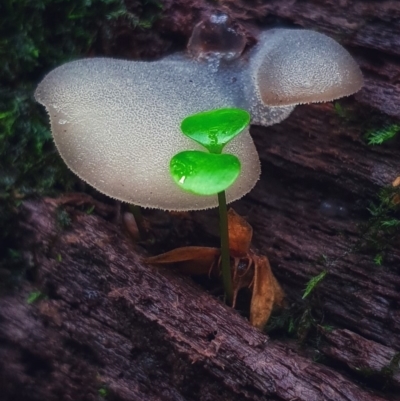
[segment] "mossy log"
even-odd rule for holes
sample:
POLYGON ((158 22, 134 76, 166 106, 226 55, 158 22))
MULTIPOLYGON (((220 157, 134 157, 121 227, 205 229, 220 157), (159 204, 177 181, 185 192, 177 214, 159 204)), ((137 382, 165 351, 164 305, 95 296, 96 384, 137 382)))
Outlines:
MULTIPOLYGON (((308 312, 309 320, 301 333, 305 341, 310 330, 316 331, 317 346, 301 348, 295 343, 269 337, 250 327, 247 321, 186 278, 164 269, 155 269, 141 264, 142 251, 121 233, 118 226, 99 216, 71 209, 72 226, 62 229, 57 226, 55 215, 58 201, 47 200, 24 203, 20 211, 21 237, 32 265, 30 280, 0 299, 0 385, 4 400, 94 400, 105 395, 109 400, 355 400, 399 400, 400 304, 400 257, 398 236, 386 244, 384 263, 378 267, 366 240, 370 206, 382 186, 388 186, 400 173, 398 138, 381 146, 369 147, 363 137, 367 129, 399 123, 400 113, 400 3, 396 1, 323 1, 302 0, 248 1, 227 0, 218 3, 247 33, 250 43, 254 42, 255 26, 299 26, 328 34, 347 47, 362 67, 366 85, 358 94, 338 104, 300 105, 285 122, 268 128, 251 127, 262 162, 262 176, 254 191, 233 206, 254 228, 254 247, 269 257, 274 273, 286 291, 290 311, 300 310, 303 320, 308 312), (324 270, 329 272, 307 301, 302 296, 307 280, 324 270), (28 305, 27 296, 37 288, 48 297, 28 305)), ((162 18, 145 38, 151 44, 136 42, 132 54, 136 55, 141 45, 161 54, 172 39, 186 39, 197 20, 213 10, 210 2, 165 0, 162 18)), ((200 230, 213 235, 216 213, 193 213, 200 230)), ((99 203, 95 211, 103 211, 99 203)))

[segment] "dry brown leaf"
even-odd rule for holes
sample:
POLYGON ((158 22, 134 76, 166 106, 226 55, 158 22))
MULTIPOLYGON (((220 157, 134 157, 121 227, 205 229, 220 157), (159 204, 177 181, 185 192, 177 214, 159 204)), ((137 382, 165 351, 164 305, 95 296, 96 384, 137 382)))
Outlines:
POLYGON ((272 277, 272 273, 267 258, 263 257, 255 257, 255 267, 253 291, 250 310, 250 323, 257 328, 262 329, 266 323, 271 313, 274 302, 275 294, 272 277))
MULTIPOLYGON (((272 272, 268 259, 264 256, 257 256, 250 251, 253 230, 249 223, 230 208, 228 215, 229 240, 232 266, 233 306, 234 307, 239 289, 252 286, 252 297, 250 311, 250 321, 252 325, 260 329, 264 327, 269 318, 274 305, 284 307, 284 293, 272 272)), ((220 274, 220 248, 190 246, 175 249, 166 253, 145 259, 145 263, 156 264, 175 264, 179 271, 189 275, 220 274)))
POLYGON ((277 282, 271 270, 268 259, 264 256, 260 257, 256 256, 254 257, 255 267, 253 291, 250 310, 250 323, 254 326, 262 330, 269 318, 274 305, 277 301, 282 304, 284 295, 283 291, 277 282))
MULTIPOLYGON (((394 195, 393 199, 392 200, 395 205, 399 205, 400 203, 400 195, 394 195)), ((393 181, 392 186, 395 187, 399 186, 400 184, 400 176, 393 181)))
POLYGON ((196 275, 209 274, 213 267, 217 265, 217 260, 220 254, 219 248, 190 246, 188 247, 181 247, 159 255, 145 259, 144 262, 151 264, 178 264, 177 267, 184 273, 190 275, 196 275))
POLYGON ((228 212, 228 223, 229 241, 229 245, 230 251, 232 256, 238 257, 242 257, 246 256, 249 251, 252 238, 253 230, 251 226, 245 219, 240 216, 231 208, 228 212))
POLYGON ((273 284, 274 292, 274 306, 276 306, 280 308, 284 308, 286 306, 285 299, 285 294, 283 290, 274 275, 271 270, 273 284))
POLYGON ((254 263, 252 257, 247 257, 245 258, 234 258, 234 262, 233 267, 231 265, 232 273, 232 281, 233 293, 232 308, 234 308, 236 304, 236 301, 239 290, 243 288, 249 287, 252 285, 254 277, 254 263))

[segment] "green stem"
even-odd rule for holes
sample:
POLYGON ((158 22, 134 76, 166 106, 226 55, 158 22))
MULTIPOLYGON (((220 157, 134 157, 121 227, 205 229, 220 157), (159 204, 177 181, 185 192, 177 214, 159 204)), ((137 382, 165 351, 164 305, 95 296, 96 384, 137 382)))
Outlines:
POLYGON ((225 191, 218 193, 220 224, 221 253, 221 257, 222 275, 226 302, 231 305, 233 298, 233 294, 231 277, 230 260, 229 243, 228 224, 228 220, 226 200, 225 191))
POLYGON ((146 231, 144 227, 144 222, 142 214, 139 206, 132 204, 130 206, 130 210, 133 215, 139 232, 140 240, 144 240, 145 239, 147 235, 146 231))

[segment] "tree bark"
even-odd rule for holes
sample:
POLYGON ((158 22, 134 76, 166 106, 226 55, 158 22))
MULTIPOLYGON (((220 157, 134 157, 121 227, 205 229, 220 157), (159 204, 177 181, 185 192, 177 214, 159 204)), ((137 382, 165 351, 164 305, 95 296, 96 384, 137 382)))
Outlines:
POLYGON ((246 320, 185 278, 165 269, 155 269, 141 263, 141 251, 111 223, 98 216, 90 215, 78 210, 67 209, 72 222, 69 227, 62 229, 57 225, 57 209, 60 200, 47 200, 25 203, 21 209, 26 252, 31 254, 37 274, 34 284, 25 283, 19 292, 1 298, 1 375, 4 400, 89 400, 98 398, 105 391, 109 400, 244 400, 368 400, 375 401, 389 399, 360 388, 341 374, 325 366, 314 363, 278 341, 271 341, 266 335, 251 327, 246 320), (27 303, 28 294, 38 287, 47 297, 31 304, 27 303))
MULTIPOLYGON (((64 230, 57 226, 57 209, 61 201, 46 200, 24 203, 18 220, 24 229, 21 235, 27 254, 34 263, 35 278, 0 299, 0 386, 5 400, 95 400, 105 395, 112 400, 355 400, 397 400, 400 383, 400 253, 398 249, 399 234, 387 244, 385 263, 378 267, 374 262, 374 255, 365 245, 370 203, 376 199, 379 188, 390 184, 400 174, 398 138, 380 147, 367 146, 363 136, 368 128, 398 122, 400 115, 400 3, 396 1, 332 1, 292 0, 250 1, 226 0, 218 3, 247 32, 250 44, 257 24, 265 26, 298 26, 326 33, 345 45, 362 67, 366 86, 356 95, 340 102, 340 110, 331 103, 299 106, 283 123, 268 128, 252 127, 251 131, 262 161, 262 176, 254 191, 232 206, 253 225, 255 249, 269 257, 273 271, 285 290, 292 319, 304 320, 300 337, 306 342, 309 331, 316 331, 317 346, 301 348, 294 340, 272 339, 251 327, 246 320, 192 282, 166 269, 156 269, 142 264, 143 249, 135 246, 107 219, 68 208, 73 223, 64 230), (325 269, 328 275, 307 299, 301 299, 307 281, 325 269), (28 305, 27 296, 37 288, 48 297, 28 305)), ((160 36, 167 33, 187 38, 198 19, 212 11, 211 2, 165 0, 162 20, 155 26, 153 43, 161 54, 168 38, 160 42, 160 36)), ((213 237, 216 216, 214 212, 193 213, 199 231, 207 238, 213 237)), ((97 203, 96 212, 111 214, 107 207, 97 203)))

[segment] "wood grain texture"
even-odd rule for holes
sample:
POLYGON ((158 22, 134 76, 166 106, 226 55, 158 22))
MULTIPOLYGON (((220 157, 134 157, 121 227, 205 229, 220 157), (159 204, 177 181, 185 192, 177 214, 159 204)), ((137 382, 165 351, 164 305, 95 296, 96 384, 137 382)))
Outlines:
POLYGON ((186 279, 167 270, 152 268, 141 263, 140 255, 127 238, 118 232, 115 226, 100 218, 69 209, 73 225, 60 231, 56 223, 56 201, 48 200, 25 203, 22 218, 25 235, 25 249, 32 254, 38 273, 37 282, 48 297, 29 306, 25 299, 32 287, 27 283, 18 294, 1 297, 0 302, 0 316, 2 323, 0 331, 1 376, 4 399, 45 400, 86 400, 97 399, 99 389, 108 388, 108 399, 123 400, 244 400, 302 400, 306 401, 331 400, 363 400, 378 401, 384 398, 361 389, 341 374, 298 355, 278 342, 273 342, 233 311, 186 279))

